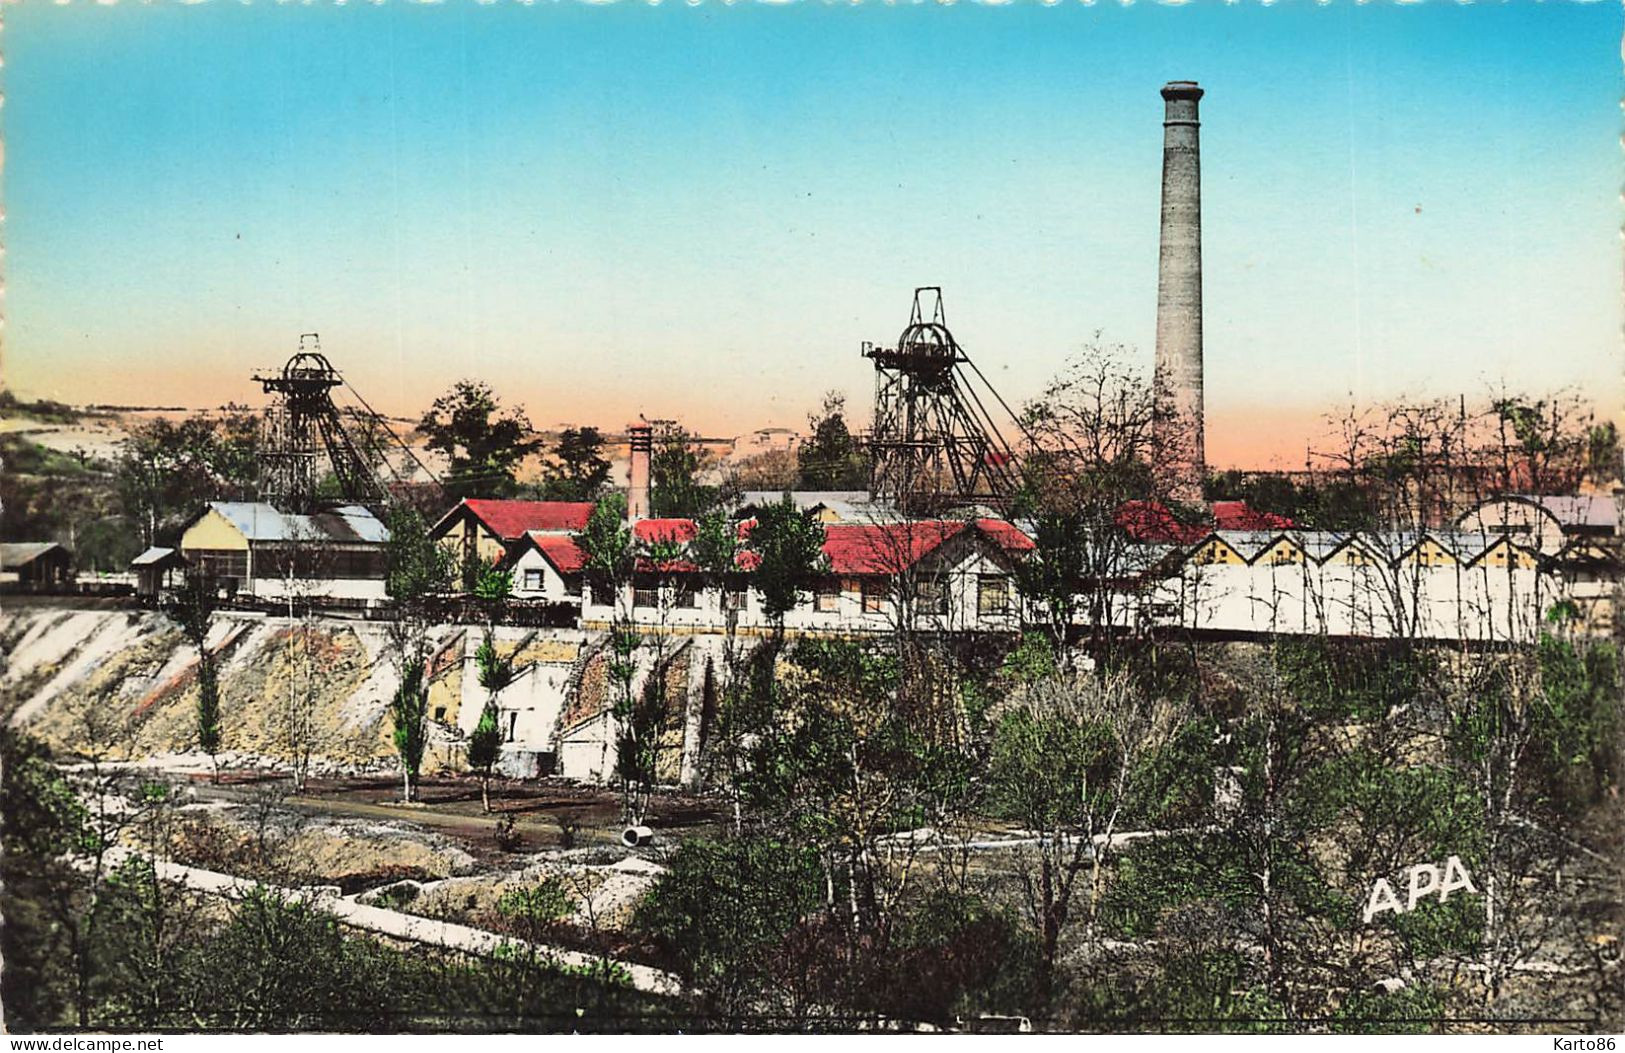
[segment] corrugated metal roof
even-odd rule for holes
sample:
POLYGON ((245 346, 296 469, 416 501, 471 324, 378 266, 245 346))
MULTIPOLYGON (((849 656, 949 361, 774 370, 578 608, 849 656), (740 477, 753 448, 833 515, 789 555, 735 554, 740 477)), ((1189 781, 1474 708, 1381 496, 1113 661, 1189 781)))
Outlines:
POLYGON ((332 514, 342 517, 349 528, 359 539, 366 542, 381 543, 387 542, 389 536, 387 527, 368 510, 360 506, 343 506, 332 510, 332 514))
POLYGON ((349 544, 361 543, 380 544, 388 540, 388 529, 367 510, 359 506, 349 506, 308 516, 282 513, 269 504, 261 502, 209 502, 208 507, 224 518, 249 541, 258 543, 331 541, 349 544))
POLYGON ((154 546, 145 550, 132 560, 130 566, 135 567, 154 565, 160 564, 173 558, 179 558, 177 551, 172 548, 154 546))
POLYGON ((291 538, 293 528, 279 511, 269 504, 261 502, 234 502, 214 501, 207 504, 210 509, 227 520, 237 531, 250 541, 264 541, 287 540, 291 538))

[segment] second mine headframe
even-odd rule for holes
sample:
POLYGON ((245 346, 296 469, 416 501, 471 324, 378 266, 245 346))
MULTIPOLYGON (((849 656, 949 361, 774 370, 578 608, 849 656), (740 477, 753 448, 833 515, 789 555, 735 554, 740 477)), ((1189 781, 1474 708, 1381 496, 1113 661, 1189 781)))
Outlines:
POLYGON ((344 379, 320 351, 319 338, 314 333, 301 335, 299 349, 280 370, 263 370, 254 375, 265 393, 276 396, 267 410, 260 451, 259 498, 288 513, 310 513, 326 497, 334 497, 381 512, 389 496, 357 441, 346 427, 332 394, 344 379), (336 494, 323 494, 319 466, 323 458, 330 464, 336 494))
POLYGON ((864 343, 862 353, 874 362, 876 377, 874 417, 867 443, 871 459, 870 496, 910 515, 937 515, 955 507, 977 506, 1006 507, 1016 492, 1015 451, 1000 432, 989 406, 990 401, 1010 412, 947 329, 940 287, 916 288, 910 319, 893 348, 864 343), (971 382, 973 372, 990 396, 985 401, 971 382))

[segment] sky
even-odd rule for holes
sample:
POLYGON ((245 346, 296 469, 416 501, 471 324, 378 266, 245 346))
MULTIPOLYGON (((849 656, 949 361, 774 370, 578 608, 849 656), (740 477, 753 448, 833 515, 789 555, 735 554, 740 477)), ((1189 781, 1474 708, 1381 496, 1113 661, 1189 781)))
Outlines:
POLYGON ((1353 401, 1581 386, 1612 416, 1621 404, 1621 4, 1283 3, 921 5, 493 3, 288 5, 213 3, 8 4, 4 25, 5 383, 23 395, 79 402, 205 406, 264 400, 250 372, 282 363, 310 330, 357 390, 382 411, 414 416, 459 377, 486 379, 541 426, 673 417, 708 435, 804 424, 826 390, 843 390, 860 420, 870 409, 874 376, 859 344, 896 340, 916 285, 940 285, 954 335, 1009 402, 1030 400, 1091 339, 1118 345, 1147 370, 1153 354, 1164 81, 1200 81, 1209 461, 1298 464, 1318 414, 1353 401))

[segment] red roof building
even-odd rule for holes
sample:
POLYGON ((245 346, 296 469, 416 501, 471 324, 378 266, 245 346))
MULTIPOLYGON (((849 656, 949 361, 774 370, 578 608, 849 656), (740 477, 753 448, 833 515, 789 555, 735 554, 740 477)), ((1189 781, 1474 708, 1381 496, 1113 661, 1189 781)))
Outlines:
POLYGON ((969 531, 981 534, 1008 555, 1019 555, 1035 548, 1033 541, 1013 524, 995 519, 979 519, 971 522, 952 520, 927 520, 880 524, 833 524, 826 527, 826 538, 823 550, 833 574, 844 576, 884 575, 902 573, 932 554, 950 539, 969 531))
POLYGON ((480 499, 465 499, 448 517, 455 516, 459 509, 464 509, 495 534, 505 540, 516 540, 526 533, 534 531, 558 533, 578 531, 584 529, 594 507, 592 502, 535 501, 480 499))
POLYGON ((1115 522, 1137 542, 1148 543, 1195 544, 1214 530, 1239 531, 1266 531, 1288 529, 1295 525, 1290 518, 1272 513, 1254 510, 1243 500, 1216 501, 1212 503, 1212 516, 1208 523, 1182 523, 1168 507, 1155 500, 1133 500, 1122 503, 1115 515, 1115 522))
POLYGON ((1273 513, 1253 509, 1243 500, 1213 501, 1211 508, 1215 529, 1230 531, 1268 531, 1292 528, 1294 524, 1290 518, 1273 513))
POLYGON ((563 535, 584 529, 594 506, 591 502, 534 501, 485 499, 464 499, 444 515, 429 531, 434 540, 456 540, 464 559, 477 554, 482 561, 494 563, 505 558, 508 547, 532 532, 563 535))
POLYGON ((685 544, 693 540, 698 534, 696 523, 692 519, 669 518, 650 518, 636 521, 633 527, 634 541, 643 544, 674 543, 685 544))
POLYGON ((580 573, 585 566, 586 555, 569 534, 554 534, 532 531, 526 533, 515 555, 523 552, 523 545, 533 547, 562 575, 580 573))

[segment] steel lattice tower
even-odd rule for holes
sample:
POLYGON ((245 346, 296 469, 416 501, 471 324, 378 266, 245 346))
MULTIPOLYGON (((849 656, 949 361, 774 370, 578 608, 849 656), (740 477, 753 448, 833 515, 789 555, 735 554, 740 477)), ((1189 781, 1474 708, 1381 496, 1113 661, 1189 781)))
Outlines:
POLYGON ((345 427, 331 392, 343 382, 342 377, 320 351, 319 337, 314 333, 301 335, 299 350, 279 371, 262 371, 253 376, 265 393, 278 396, 266 415, 260 455, 260 498, 285 511, 305 514, 316 504, 317 462, 325 454, 345 500, 379 509, 387 503, 387 494, 345 427))
POLYGON ((910 320, 892 349, 865 343, 861 352, 876 365, 876 391, 873 424, 867 443, 872 458, 870 494, 910 514, 933 514, 953 505, 977 504, 1004 505, 1015 493, 1014 453, 964 371, 971 370, 1008 414, 1009 410, 947 329, 940 287, 916 288, 910 320))

